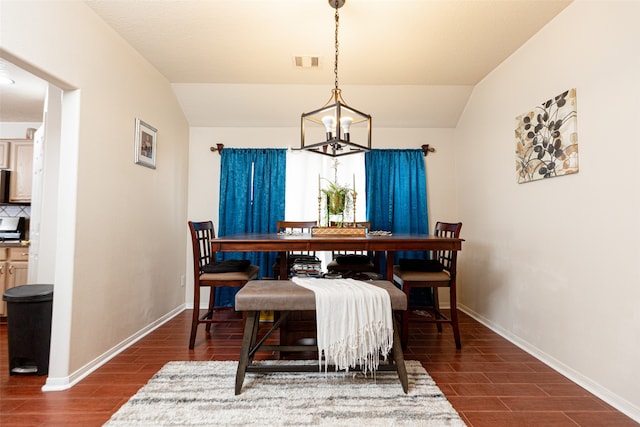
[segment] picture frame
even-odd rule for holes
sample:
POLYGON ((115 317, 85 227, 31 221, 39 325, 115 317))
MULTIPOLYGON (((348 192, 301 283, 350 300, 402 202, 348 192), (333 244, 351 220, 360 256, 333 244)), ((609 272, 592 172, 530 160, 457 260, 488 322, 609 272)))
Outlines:
POLYGON ((135 155, 134 159, 135 163, 152 169, 156 169, 157 143, 157 129, 152 126, 137 118, 135 120, 135 155))
POLYGON ((516 118, 516 127, 515 131, 516 143, 516 170, 518 183, 525 183, 560 176, 575 174, 579 172, 578 157, 577 112, 576 89, 572 88, 561 93, 516 118))

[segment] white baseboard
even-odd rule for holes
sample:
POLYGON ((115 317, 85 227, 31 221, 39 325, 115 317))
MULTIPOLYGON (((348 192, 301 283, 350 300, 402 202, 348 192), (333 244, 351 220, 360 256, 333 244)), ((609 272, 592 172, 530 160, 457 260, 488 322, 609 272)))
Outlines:
POLYGON ((147 326, 101 355, 66 377, 48 377, 45 384, 42 388, 42 391, 62 391, 70 388, 123 351, 185 310, 185 305, 183 304, 147 326))
POLYGON ((464 305, 458 304, 458 308, 494 332, 501 336, 574 382, 637 422, 640 422, 640 408, 580 373, 532 345, 528 342, 495 324, 470 308, 464 305))

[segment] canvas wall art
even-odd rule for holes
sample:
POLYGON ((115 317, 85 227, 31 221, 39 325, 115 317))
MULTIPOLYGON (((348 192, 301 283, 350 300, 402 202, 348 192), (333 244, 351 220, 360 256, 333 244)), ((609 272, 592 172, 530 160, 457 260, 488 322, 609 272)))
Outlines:
POLYGON ((559 176, 578 173, 577 107, 576 102, 576 89, 570 89, 543 103, 531 111, 517 117, 515 134, 516 140, 516 169, 519 183, 524 183, 559 176))

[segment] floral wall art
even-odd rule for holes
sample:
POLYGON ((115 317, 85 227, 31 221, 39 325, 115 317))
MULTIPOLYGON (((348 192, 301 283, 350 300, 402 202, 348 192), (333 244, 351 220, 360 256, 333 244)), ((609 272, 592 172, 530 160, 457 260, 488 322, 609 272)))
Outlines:
POLYGON ((576 104, 576 89, 570 89, 541 104, 531 111, 517 117, 515 134, 516 140, 516 169, 518 177, 518 183, 522 183, 569 174, 578 173, 577 109, 576 104))

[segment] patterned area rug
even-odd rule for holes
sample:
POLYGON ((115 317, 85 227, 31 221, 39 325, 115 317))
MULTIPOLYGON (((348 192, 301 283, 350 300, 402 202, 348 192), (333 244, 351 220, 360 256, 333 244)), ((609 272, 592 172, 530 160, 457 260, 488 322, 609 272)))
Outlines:
MULTIPOLYGON (((352 373, 247 373, 241 395, 233 395, 237 362, 169 362, 135 395, 112 416, 105 426, 220 426, 224 425, 247 426, 357 426, 465 426, 463 421, 418 361, 406 361, 410 393, 404 394, 395 372, 378 372, 375 377, 352 373)), ((279 361, 262 363, 288 363, 279 361)))

